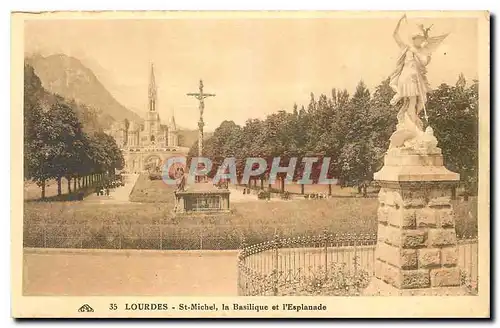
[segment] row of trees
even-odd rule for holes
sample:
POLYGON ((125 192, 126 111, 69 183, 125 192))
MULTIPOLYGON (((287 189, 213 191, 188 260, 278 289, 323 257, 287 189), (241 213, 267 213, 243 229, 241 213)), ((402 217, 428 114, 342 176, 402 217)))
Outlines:
POLYGON ((24 75, 24 178, 34 180, 42 189, 42 198, 45 198, 45 184, 48 179, 56 179, 58 184, 58 195, 61 195, 61 181, 64 176, 68 182, 68 191, 71 191, 71 182, 73 179, 73 191, 96 180, 123 167, 124 161, 122 154, 115 141, 112 137, 91 126, 85 129, 82 123, 82 115, 87 115, 89 111, 84 111, 74 102, 49 93, 42 87, 41 82, 31 66, 25 64, 24 75))
MULTIPOLYGON (((224 121, 204 144, 204 155, 213 158, 215 163, 225 157, 236 157, 238 165, 237 172, 241 177, 244 165, 244 159, 250 157, 265 157, 271 160, 275 155, 283 158, 282 165, 286 165, 287 158, 308 156, 331 157, 329 176, 339 179, 342 184, 364 185, 383 164, 383 157, 388 147, 390 135, 395 131, 397 109, 389 104, 394 92, 389 85, 389 80, 385 80, 371 93, 363 82, 359 82, 353 96, 345 90, 333 89, 330 96, 322 94, 317 99, 312 92, 308 107, 294 105, 293 110, 289 112, 282 110, 268 116, 265 120, 249 119, 244 126, 240 126, 231 121, 224 121)), ((462 181, 469 191, 474 190, 477 181, 478 123, 478 82, 474 81, 468 87, 464 76, 460 75, 456 85, 441 84, 437 89, 430 93, 426 109, 430 118, 430 122, 444 154, 445 164, 448 168, 461 174, 462 181)), ((294 179, 301 179, 303 166, 297 165, 294 179)), ((321 160, 313 168, 313 178, 318 177, 321 160)), ((197 143, 190 150, 190 156, 197 156, 197 143)), ((260 176, 263 181, 268 174, 269 170, 260 176)))

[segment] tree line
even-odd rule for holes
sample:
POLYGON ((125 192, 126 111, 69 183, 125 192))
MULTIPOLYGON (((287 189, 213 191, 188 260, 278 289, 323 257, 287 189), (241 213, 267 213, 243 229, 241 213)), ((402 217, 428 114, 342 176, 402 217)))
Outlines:
POLYGON ((30 65, 25 64, 24 69, 24 178, 35 181, 41 188, 41 197, 45 199, 45 189, 46 181, 50 179, 56 179, 58 187, 58 195, 61 195, 61 182, 63 177, 67 179, 69 193, 71 190, 71 182, 73 182, 73 192, 94 182, 105 178, 106 174, 114 174, 115 170, 123 168, 124 162, 123 156, 114 139, 102 131, 96 122, 96 115, 92 110, 72 100, 68 100, 58 95, 52 94, 44 89, 39 78, 30 65))
MULTIPOLYGON (((342 185, 362 185, 372 180, 374 172, 378 171, 383 165, 383 157, 389 145, 389 138, 396 128, 398 108, 390 105, 390 101, 394 94, 388 79, 381 82, 371 94, 364 82, 360 80, 352 96, 345 90, 332 89, 330 96, 322 94, 318 97, 311 93, 308 107, 295 105, 291 111, 281 110, 268 116, 264 119, 249 119, 243 127, 231 121, 224 121, 204 144, 204 156, 211 157, 215 164, 211 173, 215 174, 217 167, 225 157, 237 157, 237 174, 241 177, 245 158, 252 157, 265 157, 271 161, 273 156, 282 156, 282 166, 286 165, 287 158, 311 156, 322 157, 331 157, 329 175, 338 179, 342 185)), ((475 193, 477 187, 478 149, 478 81, 474 80, 468 86, 464 76, 460 74, 455 85, 442 84, 428 94, 427 112, 436 137, 443 152, 446 167, 451 170, 460 173, 462 184, 469 193, 475 193)), ((294 180, 301 179, 303 166, 297 165, 294 180)), ((313 180, 318 176, 321 160, 313 166, 313 180)), ((197 144, 194 144, 190 150, 190 156, 197 156, 197 144)), ((269 169, 259 177, 263 181, 269 173, 269 169)))

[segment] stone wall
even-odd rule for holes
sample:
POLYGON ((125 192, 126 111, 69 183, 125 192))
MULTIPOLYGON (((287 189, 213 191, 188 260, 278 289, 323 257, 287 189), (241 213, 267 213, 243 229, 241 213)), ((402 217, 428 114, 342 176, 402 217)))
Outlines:
POLYGON ((454 215, 451 203, 451 197, 452 183, 440 182, 439 184, 428 182, 385 182, 381 181, 382 188, 379 193, 378 226, 378 239, 376 251, 375 276, 385 282, 399 289, 460 286, 460 272, 457 266, 458 258, 454 215))

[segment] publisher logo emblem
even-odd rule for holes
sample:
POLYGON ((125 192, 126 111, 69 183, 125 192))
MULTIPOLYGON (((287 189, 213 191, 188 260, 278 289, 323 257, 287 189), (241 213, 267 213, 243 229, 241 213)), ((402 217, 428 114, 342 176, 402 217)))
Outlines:
POLYGON ((78 312, 94 312, 94 309, 90 306, 87 304, 85 304, 81 306, 78 310, 78 312))

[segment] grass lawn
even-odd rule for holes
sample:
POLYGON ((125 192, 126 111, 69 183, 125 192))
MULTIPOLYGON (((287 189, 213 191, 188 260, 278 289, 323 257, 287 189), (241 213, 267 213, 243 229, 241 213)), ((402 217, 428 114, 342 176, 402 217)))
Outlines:
MULTIPOLYGON (((41 188, 35 182, 31 181, 24 181, 24 187, 23 185, 24 193, 24 200, 36 200, 41 198, 41 188)), ((46 181, 46 188, 45 192, 47 198, 57 196, 57 180, 51 179, 46 181)), ((61 189, 63 195, 68 193, 67 183, 67 179, 63 177, 61 180, 61 189)), ((71 181, 71 188, 73 188, 73 181, 71 181)))
POLYGON ((164 205, 169 207, 173 207, 174 203, 174 197, 173 193, 176 189, 176 185, 168 185, 161 180, 150 180, 147 174, 141 174, 138 178, 134 187, 131 192, 129 197, 130 201, 134 202, 149 203, 164 203, 164 205))
MULTIPOLYGON (((321 200, 306 200, 283 202, 261 202, 233 203, 233 214, 214 216, 199 216, 176 218, 171 213, 172 207, 161 203, 113 204, 105 205, 81 202, 26 202, 24 208, 24 241, 26 247, 44 247, 42 243, 43 233, 50 237, 52 244, 47 247, 122 248, 207 249, 234 249, 239 247, 243 236, 249 244, 271 240, 276 232, 284 237, 321 234, 325 228, 331 233, 376 233, 377 226, 376 219, 377 200, 370 198, 332 198, 321 200), (39 229, 43 224, 45 232, 39 229)), ((460 202, 455 205, 457 235, 474 238, 477 234, 477 208, 475 199, 471 197, 469 202, 460 202)))
MULTIPOLYGON (((377 198, 349 197, 332 198, 317 200, 299 200, 275 202, 259 201, 232 203, 232 213, 222 215, 196 215, 184 217, 174 217, 172 213, 174 202, 173 192, 176 186, 166 185, 162 180, 151 180, 145 175, 140 175, 129 198, 135 202, 120 204, 101 204, 83 201, 67 202, 24 202, 24 245, 30 247, 128 248, 199 249, 234 249, 239 247, 243 238, 250 244, 272 240, 276 233, 283 237, 289 237, 322 234, 325 229, 330 233, 377 234, 377 220, 376 216, 378 203, 377 198)), ((477 237, 477 200, 472 196, 468 202, 455 201, 456 227, 458 236, 477 237)))

